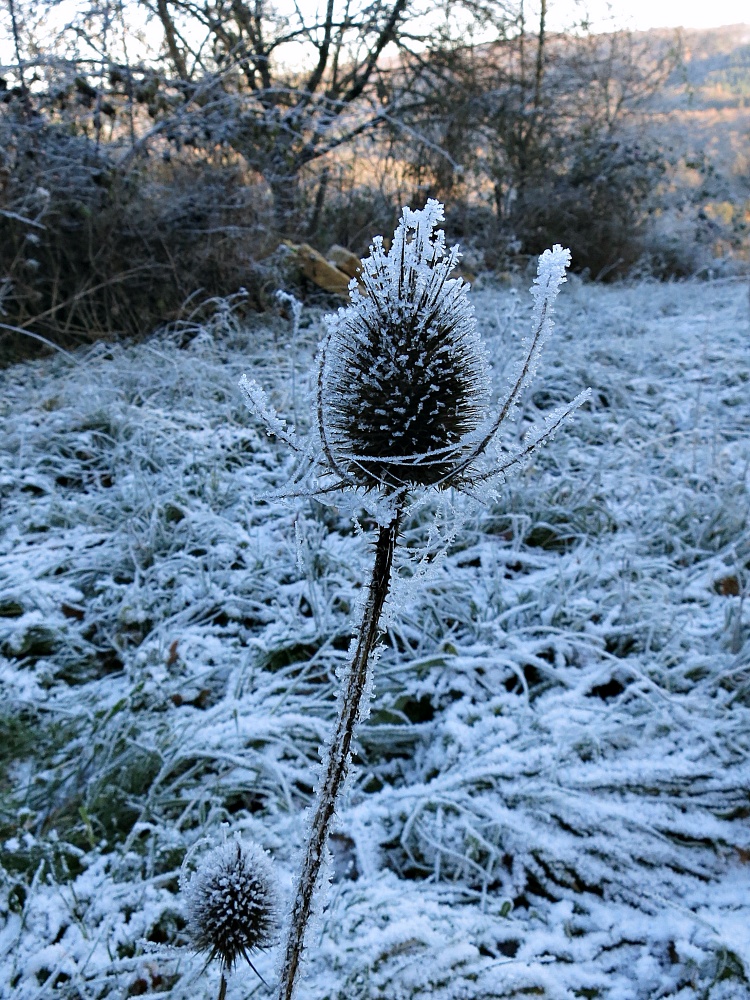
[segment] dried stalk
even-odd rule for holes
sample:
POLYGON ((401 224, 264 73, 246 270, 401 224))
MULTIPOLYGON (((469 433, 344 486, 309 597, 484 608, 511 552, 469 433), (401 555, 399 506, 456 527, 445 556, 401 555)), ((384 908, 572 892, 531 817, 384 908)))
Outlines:
POLYGON ((368 689, 370 657, 377 643, 381 613, 390 587, 393 556, 403 511, 400 507, 388 526, 380 526, 371 580, 356 648, 345 684, 337 723, 325 763, 303 865, 297 884, 281 972, 278 1000, 292 1000, 299 974, 306 930, 311 916, 313 898, 326 848, 337 800, 348 772, 352 741, 361 713, 363 699, 368 689))
MULTIPOLYGON (((356 648, 339 705, 339 717, 325 762, 307 847, 295 895, 281 970, 278 1000, 293 1000, 315 893, 338 798, 348 772, 352 740, 368 688, 369 661, 377 639, 382 609, 389 590, 394 549, 407 495, 418 488, 470 490, 490 478, 500 479, 508 468, 529 456, 586 397, 584 392, 503 463, 487 468, 486 451, 531 377, 544 342, 552 328, 552 306, 570 260, 570 252, 557 245, 540 257, 537 277, 531 290, 535 302, 533 332, 521 370, 497 418, 487 419, 490 390, 487 364, 464 283, 449 278, 458 258, 458 247, 446 250, 444 232, 436 228, 444 217, 443 206, 431 199, 420 212, 406 208, 387 253, 380 236, 373 241, 370 256, 362 261, 363 292, 353 287, 350 306, 326 318, 327 333, 319 352, 316 404, 319 456, 307 465, 311 471, 318 462, 326 479, 314 482, 313 495, 331 488, 361 489, 387 500, 395 514, 379 531, 373 573, 356 648)), ((268 404, 264 392, 244 376, 241 383, 252 411, 264 422, 268 433, 290 442, 295 451, 303 448, 268 404)))

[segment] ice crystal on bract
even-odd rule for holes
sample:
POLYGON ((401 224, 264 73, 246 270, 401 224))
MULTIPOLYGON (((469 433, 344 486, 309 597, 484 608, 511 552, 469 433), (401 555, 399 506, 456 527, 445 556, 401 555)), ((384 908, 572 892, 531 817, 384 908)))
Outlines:
POLYGON ((471 435, 484 420, 489 396, 488 367, 463 279, 448 277, 458 261, 458 247, 446 251, 444 232, 435 228, 443 218, 443 206, 431 199, 421 212, 404 208, 390 251, 386 253, 380 236, 373 241, 370 256, 362 261, 362 289, 352 286, 351 304, 327 319, 329 338, 326 351, 328 361, 321 373, 322 422, 328 437, 327 443, 336 466, 359 486, 391 490, 406 486, 443 485, 455 465, 470 449, 471 435))
POLYGON ((217 957, 224 968, 231 969, 240 957, 250 962, 250 953, 273 944, 277 933, 279 908, 277 888, 270 860, 261 849, 253 845, 232 841, 211 852, 186 886, 189 937, 196 951, 207 953, 209 961, 217 957))
POLYGON ((523 389, 531 382, 544 344, 553 326, 552 311, 571 253, 558 245, 540 255, 537 275, 531 290, 534 303, 531 337, 504 400, 493 415, 488 411, 491 390, 488 366, 463 279, 448 277, 458 261, 458 246, 446 251, 444 233, 435 227, 443 218, 443 205, 431 199, 420 212, 405 207, 388 253, 380 236, 373 239, 370 256, 362 261, 361 289, 355 279, 350 283, 351 303, 325 318, 327 331, 319 350, 315 415, 318 430, 303 441, 273 409, 260 385, 243 375, 239 383, 251 411, 265 424, 266 430, 290 447, 299 457, 287 496, 318 496, 344 489, 360 489, 375 496, 379 523, 389 523, 392 513, 420 488, 456 489, 476 495, 476 486, 502 484, 508 471, 519 466, 588 398, 588 390, 549 416, 541 428, 529 431, 517 449, 493 455, 499 430, 510 417, 523 389))

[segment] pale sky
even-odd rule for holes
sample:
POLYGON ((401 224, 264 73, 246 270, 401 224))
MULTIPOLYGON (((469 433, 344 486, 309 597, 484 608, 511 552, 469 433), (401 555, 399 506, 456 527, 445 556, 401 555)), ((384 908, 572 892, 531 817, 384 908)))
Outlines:
MULTIPOLYGON (((708 28, 739 24, 750 25, 750 0, 548 0, 548 30, 566 30, 586 13, 593 31, 609 31, 623 27, 638 30, 653 28, 708 28)), ((10 65, 14 61, 9 35, 2 30, 6 25, 0 21, 0 64, 10 65)), ((77 0, 60 0, 50 20, 64 22, 68 12, 82 6, 77 0)), ((539 0, 526 0, 526 9, 531 22, 539 6, 539 0)), ((314 8, 324 0, 295 0, 302 9, 314 8)), ((290 0, 281 0, 276 6, 285 7, 290 0)))
MULTIPOLYGON (((608 20, 639 30, 660 27, 706 28, 745 23, 750 23, 750 0, 613 0, 608 4, 603 0, 588 0, 585 6, 590 12, 595 27, 603 26, 608 20)), ((556 7, 559 13, 575 11, 576 5, 570 0, 550 0, 549 7, 553 13, 556 7)))

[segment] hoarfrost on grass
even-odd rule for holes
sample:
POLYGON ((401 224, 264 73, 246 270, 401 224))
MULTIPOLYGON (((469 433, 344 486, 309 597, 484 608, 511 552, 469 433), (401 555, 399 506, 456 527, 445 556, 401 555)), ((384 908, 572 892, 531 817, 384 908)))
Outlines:
MULTIPOLYGON (((746 290, 730 282, 603 289, 570 282, 545 365, 502 440, 508 452, 581 386, 593 385, 592 400, 502 496, 477 510, 456 497, 432 539, 436 499, 413 508, 404 527, 404 550, 423 562, 404 559, 368 718, 360 732, 357 769, 333 841, 338 873, 312 945, 306 990, 320 1000, 492 998, 519 995, 729 1000, 749 996, 750 652, 748 642, 750 356, 746 290)), ((342 510, 305 499, 293 510, 269 498, 292 469, 283 447, 256 432, 234 387, 242 369, 266 387, 278 412, 291 412, 292 373, 309 369, 318 329, 299 329, 293 363, 282 326, 246 330, 227 313, 194 349, 173 334, 135 346, 98 345, 70 362, 58 356, 0 374, 0 680, 2 684, 0 994, 22 1000, 166 991, 177 997, 212 996, 216 984, 187 949, 186 915, 177 889, 182 858, 205 838, 220 842, 223 823, 270 851, 290 880, 330 718, 369 559, 371 514, 359 511, 360 532, 342 510)), ((510 372, 534 308, 510 292, 476 292, 476 315, 496 370, 510 372)), ((227 995, 262 995, 264 988, 237 972, 227 995)), ((273 951, 255 963, 266 980, 273 976, 273 951)))

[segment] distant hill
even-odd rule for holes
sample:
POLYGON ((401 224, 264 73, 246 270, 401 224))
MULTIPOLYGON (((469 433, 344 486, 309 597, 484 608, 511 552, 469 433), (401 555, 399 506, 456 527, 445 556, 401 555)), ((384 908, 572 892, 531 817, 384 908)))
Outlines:
MULTIPOLYGON (((661 97, 663 105, 693 110, 708 110, 741 109, 750 107, 750 23, 700 30, 679 29, 675 36, 681 40, 683 62, 673 75, 661 97)), ((662 45, 669 32, 659 30, 647 33, 662 45)))
POLYGON ((680 29, 672 31, 660 28, 640 35, 653 40, 654 50, 664 51, 665 44, 672 40, 681 47, 681 60, 664 87, 655 95, 652 105, 654 113, 665 113, 663 132, 665 145, 689 165, 679 182, 689 187, 704 184, 706 179, 705 164, 710 164, 714 179, 711 184, 715 197, 744 202, 750 192, 750 23, 699 30, 680 29), (703 170, 691 171, 690 164, 703 165, 703 170))

